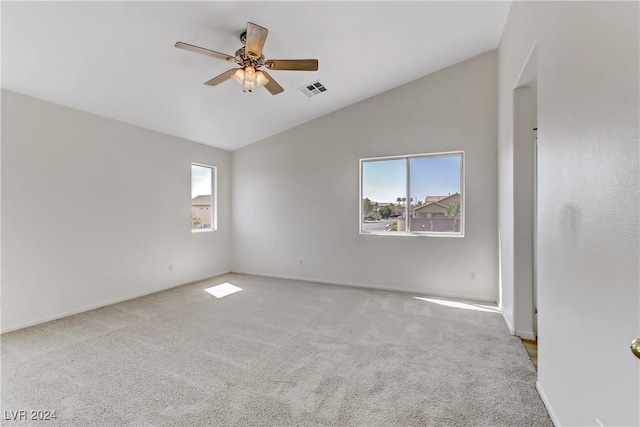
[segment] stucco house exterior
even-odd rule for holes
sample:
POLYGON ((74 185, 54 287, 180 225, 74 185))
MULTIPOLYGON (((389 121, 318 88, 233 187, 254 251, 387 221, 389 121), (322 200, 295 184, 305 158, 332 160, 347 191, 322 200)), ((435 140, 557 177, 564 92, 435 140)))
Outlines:
POLYGON ((200 195, 193 198, 191 202, 192 222, 192 229, 207 229, 212 227, 212 195, 200 195))

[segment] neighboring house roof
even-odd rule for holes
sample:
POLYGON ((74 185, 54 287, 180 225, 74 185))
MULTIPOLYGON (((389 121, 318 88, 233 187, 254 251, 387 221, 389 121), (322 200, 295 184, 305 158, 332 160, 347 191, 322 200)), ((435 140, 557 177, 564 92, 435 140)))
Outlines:
POLYGON ((429 207, 439 206, 445 208, 447 208, 454 200, 447 200, 461 195, 457 192, 447 196, 429 196, 425 199, 429 199, 431 197, 442 197, 437 200, 425 203, 424 205, 417 207, 413 210, 415 211, 429 207))
POLYGON ((421 206, 414 209, 413 212, 417 212, 438 213, 446 213, 448 206, 437 202, 432 202, 421 206))
MULTIPOLYGON (((459 198, 460 194, 461 193, 456 192, 456 193, 449 195, 439 200, 438 199, 438 203, 445 204, 448 206, 448 205, 447 199, 455 198, 457 195, 459 198)), ((454 201, 449 201, 452 202, 454 201)))
POLYGON ((449 196, 444 195, 446 196, 427 196, 425 199, 425 203, 436 202, 442 199, 449 197, 449 196))
POLYGON ((193 206, 211 206, 212 204, 212 196, 210 195, 201 195, 194 197, 191 202, 192 207, 193 206))

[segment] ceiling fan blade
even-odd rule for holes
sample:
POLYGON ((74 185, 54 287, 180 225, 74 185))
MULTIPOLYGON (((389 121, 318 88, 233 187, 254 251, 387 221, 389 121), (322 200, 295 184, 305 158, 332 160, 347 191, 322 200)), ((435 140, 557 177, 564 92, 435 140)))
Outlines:
POLYGON ((273 95, 277 95, 285 90, 273 79, 273 77, 263 70, 261 70, 261 71, 269 81, 268 82, 264 87, 273 95))
POLYGON ((219 75, 204 83, 205 85, 214 86, 219 84, 229 79, 230 77, 239 69, 235 68, 227 71, 219 75))
POLYGON ((270 59, 265 62, 264 66, 271 70, 284 70, 307 71, 318 71, 318 60, 316 59, 285 60, 275 59, 270 59))
POLYGON ((265 28, 250 22, 247 25, 245 51, 248 56, 253 59, 257 59, 261 57, 263 48, 269 31, 265 28))
POLYGON ((234 56, 214 51, 193 45, 181 42, 177 42, 175 45, 176 48, 178 48, 210 56, 219 59, 225 60, 231 62, 237 62, 234 56))

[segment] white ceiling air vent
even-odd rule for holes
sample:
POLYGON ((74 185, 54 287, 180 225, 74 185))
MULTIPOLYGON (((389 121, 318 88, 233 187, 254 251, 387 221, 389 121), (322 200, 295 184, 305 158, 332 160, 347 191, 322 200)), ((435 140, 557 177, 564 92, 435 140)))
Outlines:
POLYGON ((323 84, 318 80, 313 82, 312 82, 298 89, 298 90, 304 94, 308 97, 311 97, 319 94, 326 91, 327 90, 323 84))

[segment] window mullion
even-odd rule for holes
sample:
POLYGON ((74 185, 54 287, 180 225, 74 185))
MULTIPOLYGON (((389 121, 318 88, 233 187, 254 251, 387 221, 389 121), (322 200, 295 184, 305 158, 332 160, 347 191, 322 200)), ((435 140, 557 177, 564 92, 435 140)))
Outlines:
POLYGON ((410 208, 411 204, 410 197, 410 159, 406 157, 406 193, 405 216, 406 219, 405 224, 405 232, 410 232, 411 228, 410 227, 411 218, 410 217, 410 208))

